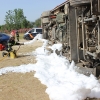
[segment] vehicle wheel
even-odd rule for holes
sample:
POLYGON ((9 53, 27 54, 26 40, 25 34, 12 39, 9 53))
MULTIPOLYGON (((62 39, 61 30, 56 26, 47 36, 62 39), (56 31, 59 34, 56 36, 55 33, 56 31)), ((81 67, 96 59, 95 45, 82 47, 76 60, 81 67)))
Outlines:
POLYGON ((25 37, 26 40, 30 40, 30 38, 29 37, 25 37))
POLYGON ((70 1, 70 5, 73 6, 83 5, 91 2, 89 1, 91 0, 68 0, 70 1))
POLYGON ((41 15, 41 17, 46 17, 50 15, 50 11, 44 11, 41 15))

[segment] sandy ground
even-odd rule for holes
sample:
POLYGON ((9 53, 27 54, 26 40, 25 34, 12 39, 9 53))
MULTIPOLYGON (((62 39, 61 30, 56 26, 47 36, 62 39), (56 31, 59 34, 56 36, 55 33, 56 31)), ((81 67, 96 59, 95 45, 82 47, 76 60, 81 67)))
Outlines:
MULTIPOLYGON (((26 74, 18 73, 9 73, 5 75, 0 76, 0 100, 50 100, 48 94, 45 93, 45 91, 47 87, 45 85, 41 84, 41 83, 38 79, 34 77, 34 73, 36 72, 32 72, 28 73, 24 73, 26 74)), ((36 42, 30 45, 23 45, 19 48, 19 46, 14 46, 13 49, 18 50, 16 49, 20 48, 19 49, 17 53, 17 58, 13 59, 12 59, 8 57, 2 57, 2 52, 3 52, 5 51, 0 51, 0 68, 8 67, 10 66, 14 66, 14 67, 19 65, 31 63, 36 63, 35 56, 29 56, 28 54, 32 51, 33 51, 38 47, 42 45, 42 41, 41 43, 38 39, 36 42), (27 55, 24 55, 25 54, 27 55)), ((22 40, 21 42, 23 42, 22 40)))

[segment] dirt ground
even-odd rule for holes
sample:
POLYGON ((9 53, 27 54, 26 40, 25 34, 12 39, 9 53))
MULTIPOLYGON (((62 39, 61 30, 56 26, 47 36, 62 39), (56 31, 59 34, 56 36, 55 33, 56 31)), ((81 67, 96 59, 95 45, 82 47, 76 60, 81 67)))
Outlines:
MULTIPOLYGON (((47 87, 45 85, 41 84, 41 83, 38 79, 34 77, 34 73, 36 72, 31 72, 29 73, 23 73, 25 74, 19 73, 9 73, 5 75, 1 75, 0 78, 0 100, 50 100, 48 94, 45 93, 45 91, 47 87)), ((20 46, 14 46, 13 49, 17 50, 18 48, 20 49, 18 50, 17 54, 17 58, 13 59, 12 59, 8 57, 2 57, 2 52, 3 52, 5 51, 0 51, 0 68, 8 67, 10 66, 14 66, 14 67, 19 65, 31 63, 36 63, 35 57, 33 56, 29 56, 28 54, 32 51, 33 51, 38 47, 40 47, 43 43, 41 41, 37 40, 36 42, 30 45, 22 45, 20 48, 18 47, 20 46), (33 59, 31 62, 30 59, 33 59), (27 55, 24 55, 25 54, 27 55)), ((22 41, 19 42, 26 42, 22 40, 22 41)))
MULTIPOLYGON (((45 91, 47 87, 45 85, 41 84, 41 83, 38 79, 34 77, 34 73, 36 72, 31 72, 29 73, 23 73, 25 74, 19 73, 9 73, 5 75, 1 75, 0 78, 0 100, 50 100, 48 94, 45 93, 45 91)), ((14 66, 12 67, 18 66, 23 64, 36 63, 36 61, 35 56, 29 55, 29 53, 30 53, 36 49, 38 47, 42 46, 43 43, 41 41, 37 40, 37 41, 30 45, 22 45, 19 49, 19 46, 14 46, 13 48, 14 50, 18 50, 17 54, 17 58, 13 59, 12 59, 8 57, 2 57, 2 52, 3 52, 5 51, 0 51, 0 68, 8 67, 10 66, 14 66), (24 55, 25 54, 27 55, 24 55)), ((85 99, 88 100, 100 100, 100 99, 85 99)), ((25 40, 21 40, 20 42, 26 42, 25 40)))

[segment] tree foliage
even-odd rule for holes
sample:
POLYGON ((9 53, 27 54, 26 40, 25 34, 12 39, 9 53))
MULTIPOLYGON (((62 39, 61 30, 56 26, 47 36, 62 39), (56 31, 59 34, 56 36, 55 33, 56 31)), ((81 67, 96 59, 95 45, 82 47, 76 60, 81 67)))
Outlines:
POLYGON ((0 28, 0 30, 4 32, 6 30, 8 30, 10 32, 12 30, 21 29, 28 28, 37 27, 41 27, 41 19, 39 18, 34 21, 36 22, 31 22, 27 20, 26 16, 24 16, 24 14, 23 9, 16 9, 12 10, 8 10, 8 12, 6 12, 5 18, 4 22, 5 20, 5 25, 1 25, 0 28))
POLYGON ((14 11, 10 10, 7 12, 6 13, 7 15, 5 17, 5 21, 7 30, 18 29, 23 28, 27 28, 27 27, 30 23, 26 18, 24 15, 23 10, 21 9, 16 9, 12 10, 14 11))
POLYGON ((41 27, 41 18, 39 18, 36 20, 35 21, 34 27, 41 27))

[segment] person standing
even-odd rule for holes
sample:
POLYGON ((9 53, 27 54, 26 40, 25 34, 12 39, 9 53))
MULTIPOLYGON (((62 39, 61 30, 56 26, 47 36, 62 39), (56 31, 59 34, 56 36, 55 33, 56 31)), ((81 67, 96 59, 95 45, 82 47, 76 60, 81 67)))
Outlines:
POLYGON ((19 40, 19 33, 17 29, 16 31, 16 36, 18 42, 19 40))

